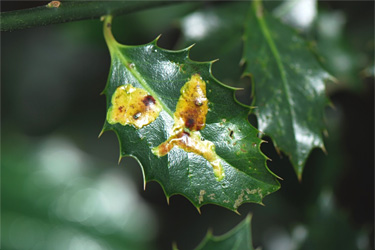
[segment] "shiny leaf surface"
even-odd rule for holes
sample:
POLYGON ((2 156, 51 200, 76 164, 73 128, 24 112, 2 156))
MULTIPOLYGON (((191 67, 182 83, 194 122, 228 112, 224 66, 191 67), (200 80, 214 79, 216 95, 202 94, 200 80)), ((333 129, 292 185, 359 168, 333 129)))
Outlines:
POLYGON ((324 80, 328 78, 329 74, 323 70, 314 56, 310 51, 308 44, 290 28, 284 25, 270 15, 263 9, 260 1, 255 1, 251 6, 246 24, 244 52, 243 59, 246 63, 245 75, 251 75, 254 85, 255 104, 259 130, 265 133, 273 139, 274 144, 288 155, 299 178, 301 178, 305 162, 311 150, 315 147, 324 148, 322 136, 322 131, 324 130, 323 113, 327 100, 325 94, 325 85, 324 80))
MULTIPOLYGON (((130 122, 123 125, 107 118, 103 130, 113 130, 117 135, 120 142, 120 157, 131 156, 138 160, 143 170, 145 184, 149 181, 156 181, 161 184, 167 198, 176 194, 183 195, 198 208, 206 204, 216 204, 234 211, 243 203, 248 202, 261 203, 263 198, 279 188, 279 184, 266 165, 266 158, 260 150, 261 141, 258 137, 258 132, 247 120, 249 108, 238 103, 234 97, 234 89, 224 85, 216 80, 211 73, 212 62, 195 62, 189 59, 189 48, 178 51, 170 51, 162 49, 156 45, 157 39, 149 44, 138 46, 128 46, 117 43, 111 34, 111 17, 106 17, 104 25, 104 33, 111 55, 112 62, 108 81, 104 92, 107 97, 107 110, 112 111, 115 104, 118 109, 122 109, 113 96, 117 89, 130 84, 136 89, 141 89, 147 92, 151 102, 147 102, 146 109, 151 110, 159 104, 162 110, 138 127, 133 125, 134 120, 141 119, 144 113, 135 111, 136 105, 130 106, 130 113, 126 113, 130 122), (202 88, 201 101, 195 100, 192 105, 186 93, 190 93, 190 87, 184 87, 189 81, 197 83, 202 88), (213 169, 218 159, 222 172, 213 169), (207 115, 201 110, 207 101, 207 115), (204 113, 205 119, 198 118, 204 113), (157 147, 164 144, 165 148, 157 147), (185 119, 186 115, 192 119, 185 119), (203 81, 205 86, 203 91, 203 81)), ((133 98, 128 103, 144 102, 144 96, 137 97, 126 92, 127 98, 133 98)))

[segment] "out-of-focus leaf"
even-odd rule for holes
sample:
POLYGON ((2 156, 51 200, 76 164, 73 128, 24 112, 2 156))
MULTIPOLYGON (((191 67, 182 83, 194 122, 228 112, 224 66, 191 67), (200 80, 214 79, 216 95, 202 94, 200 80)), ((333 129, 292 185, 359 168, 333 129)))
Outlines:
POLYGON ((306 227, 308 231, 305 239, 298 249, 303 250, 307 250, 320 249, 324 250, 339 249, 352 249, 365 250, 369 249, 369 243, 366 235, 364 232, 360 232, 354 229, 350 224, 347 215, 336 206, 332 192, 328 190, 321 191, 321 193, 316 203, 312 208, 310 212, 310 221, 306 227))
POLYGON ((182 38, 180 47, 186 47, 196 42, 195 48, 191 52, 191 57, 197 60, 204 61, 214 58, 220 59, 213 67, 213 74, 219 79, 227 83, 237 86, 242 72, 239 64, 241 57, 243 25, 245 19, 248 2, 238 2, 222 4, 214 7, 210 6, 204 9, 194 12, 182 19, 181 24, 182 38))
POLYGON ((69 140, 56 137, 43 140, 32 140, 31 138, 14 135, 2 143, 3 156, 1 160, 2 170, 1 180, 2 190, 2 236, 1 243, 3 248, 19 250, 30 249, 46 250, 83 249, 105 250, 114 249, 127 249, 132 250, 153 249, 150 243, 156 233, 156 222, 150 210, 138 196, 134 184, 122 172, 108 166, 106 171, 101 171, 99 166, 108 165, 104 162, 97 162, 79 149, 69 140))
POLYGON ((302 30, 309 30, 314 21, 316 17, 317 13, 317 0, 285 0, 272 12, 275 16, 282 19, 285 23, 302 30))
MULTIPOLYGON (((354 90, 358 90, 362 89, 360 74, 360 57, 358 52, 357 54, 349 44, 345 32, 346 18, 344 13, 339 11, 331 12, 323 11, 318 15, 317 28, 317 48, 322 57, 322 61, 325 67, 338 79, 339 83, 354 90)), ((329 86, 333 88, 341 86, 340 85, 335 84, 329 86)))
POLYGON ((368 77, 373 77, 374 79, 375 75, 375 65, 374 63, 365 68, 362 72, 363 76, 368 77))
POLYGON ((302 213, 307 215, 307 219, 302 223, 293 222, 283 226, 277 225, 270 227, 264 237, 263 245, 266 250, 308 250, 319 249, 323 250, 340 249, 370 250, 367 232, 363 227, 360 231, 350 223, 349 217, 340 207, 335 204, 334 197, 330 188, 322 188, 321 192, 306 210, 302 213))
POLYGON ((263 9, 260 1, 254 1, 250 10, 245 29, 245 43, 243 59, 246 63, 245 75, 251 75, 254 83, 254 96, 259 129, 271 137, 275 145, 289 156, 298 178, 302 177, 303 168, 310 151, 315 147, 323 148, 322 132, 324 128, 323 118, 324 108, 327 103, 324 80, 328 78, 329 74, 323 70, 318 62, 310 51, 307 43, 290 28, 284 25, 270 15, 263 9))
POLYGON ((254 250, 252 243, 251 232, 251 217, 249 214, 246 219, 229 232, 223 235, 219 236, 215 236, 210 232, 208 232, 205 238, 201 243, 195 250, 229 250, 227 249, 236 250, 254 250))
POLYGON ((212 62, 199 63, 188 59, 189 49, 170 51, 162 49, 156 45, 156 40, 148 44, 139 46, 128 46, 117 43, 111 33, 111 16, 105 19, 104 34, 111 53, 112 63, 109 78, 104 92, 107 97, 107 118, 103 130, 114 130, 120 140, 120 156, 134 156, 139 162, 143 170, 145 183, 152 180, 160 183, 167 197, 177 194, 185 196, 198 208, 205 204, 216 204, 234 211, 244 202, 262 203, 263 197, 279 189, 279 184, 266 165, 266 158, 260 150, 261 141, 258 137, 258 131, 248 123, 249 107, 239 104, 234 97, 235 89, 225 86, 213 77, 210 70, 212 62), (185 101, 187 106, 179 107, 185 101))

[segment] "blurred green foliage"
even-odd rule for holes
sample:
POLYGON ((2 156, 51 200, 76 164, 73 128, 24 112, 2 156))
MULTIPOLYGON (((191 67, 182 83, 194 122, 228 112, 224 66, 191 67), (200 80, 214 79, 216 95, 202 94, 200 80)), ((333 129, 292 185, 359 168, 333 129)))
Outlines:
POLYGON ((84 153, 71 141, 63 137, 33 138, 12 134, 3 139, 2 162, 2 248, 11 249, 152 249, 150 242, 156 235, 156 220, 151 210, 138 195, 133 181, 122 171, 111 164, 97 159, 84 153), (97 166, 106 166, 106 170, 97 166))
MULTIPOLYGON (((286 157, 280 157, 271 143, 263 144, 262 150, 274 161, 268 163, 271 170, 283 178, 281 190, 264 200, 265 207, 248 203, 239 208, 240 216, 222 208, 208 205, 202 208, 202 215, 198 214, 194 207, 182 197, 173 197, 168 206, 159 184, 150 183, 143 192, 141 171, 134 160, 126 159, 117 167, 118 144, 114 134, 108 133, 97 139, 105 118, 105 98, 99 94, 104 88, 109 69, 110 59, 102 34, 102 23, 98 20, 88 20, 1 34, 1 79, 2 85, 1 138, 1 244, 4 249, 169 249, 174 240, 181 249, 193 249, 202 240, 208 229, 212 227, 214 235, 221 235, 239 223, 250 211, 253 215, 253 244, 267 250, 306 249, 317 246, 321 249, 369 249, 373 247, 373 153, 374 123, 373 53, 374 43, 373 2, 318 2, 318 16, 304 36, 314 41, 325 59, 321 62, 337 77, 338 82, 329 94, 335 109, 328 109, 326 114, 329 136, 325 139, 328 155, 314 150, 308 159, 302 182, 298 183, 286 157), (341 35, 335 40, 326 40, 320 29, 325 16, 331 19, 341 35), (345 60, 349 62, 349 69, 338 68, 345 60), (348 88, 336 88, 336 86, 355 86, 348 88), (346 57, 343 62, 336 57, 346 57)), ((128 44, 144 44, 163 32, 159 45, 171 49, 182 45, 180 23, 194 13, 211 12, 225 7, 225 3, 210 2, 200 3, 194 2, 136 13, 116 18, 113 25, 115 35, 119 41, 128 44)), ((197 52, 192 51, 193 60, 222 58, 216 72, 225 83, 237 84, 231 66, 240 64, 235 55, 241 52, 241 42, 232 40, 234 36, 225 37, 233 31, 216 31, 210 35, 207 45, 204 40, 189 39, 186 44, 197 42, 197 52), (235 50, 216 54, 208 49, 215 41, 228 42, 235 50)), ((271 10, 278 7, 278 2, 267 2, 265 6, 271 10)), ((14 6, 10 3, 2 2, 2 9, 14 6)), ((251 89, 248 84, 244 92, 247 99, 251 89)), ((25 6, 20 2, 18 8, 25 6)))

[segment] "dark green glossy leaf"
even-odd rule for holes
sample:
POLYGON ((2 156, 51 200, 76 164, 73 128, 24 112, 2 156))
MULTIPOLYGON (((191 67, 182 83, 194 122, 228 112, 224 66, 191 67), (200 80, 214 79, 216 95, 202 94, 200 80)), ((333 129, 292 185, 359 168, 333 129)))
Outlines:
POLYGON ((251 217, 249 214, 246 219, 229 232, 223 235, 219 236, 214 236, 209 231, 205 238, 201 243, 195 250, 229 250, 227 249, 236 250, 253 250, 251 234, 251 217))
POLYGON ((301 178, 305 162, 311 150, 315 147, 324 148, 323 144, 322 133, 324 129, 323 116, 324 108, 327 102, 324 81, 330 75, 324 71, 309 49, 309 45, 290 28, 284 25, 264 11, 260 2, 256 1, 252 4, 246 24, 245 33, 244 60, 247 64, 244 74, 251 75, 254 83, 255 106, 257 107, 255 112, 258 118, 259 130, 270 136, 276 146, 288 155, 299 178, 301 178))
POLYGON ((161 184, 167 198, 176 194, 180 194, 186 197, 198 208, 206 204, 216 204, 237 212, 238 206, 246 202, 261 203, 263 198, 279 188, 279 184, 266 165, 266 158, 260 150, 261 141, 258 137, 258 131, 250 125, 247 119, 249 108, 238 103, 234 97, 234 89, 224 85, 216 80, 210 73, 212 62, 199 63, 188 59, 189 49, 177 51, 170 51, 162 49, 156 45, 157 40, 145 45, 137 46, 127 46, 117 43, 114 39, 111 32, 111 17, 107 17, 104 26, 104 34, 111 53, 112 63, 108 81, 104 92, 107 97, 107 108, 111 110, 112 106, 112 97, 118 87, 130 84, 134 87, 148 92, 163 109, 155 120, 138 129, 132 125, 111 124, 106 120, 103 130, 114 130, 120 142, 120 156, 131 156, 136 158, 142 166, 145 181, 156 181, 161 184), (198 74, 206 82, 208 105, 209 109, 206 119, 206 125, 202 130, 198 131, 204 140, 212 142, 221 161, 225 176, 222 180, 218 180, 214 174, 212 165, 203 157, 192 152, 188 153, 179 147, 174 147, 166 156, 158 157, 151 150, 164 142, 169 138, 174 121, 174 114, 180 95, 180 90, 191 77, 198 74))

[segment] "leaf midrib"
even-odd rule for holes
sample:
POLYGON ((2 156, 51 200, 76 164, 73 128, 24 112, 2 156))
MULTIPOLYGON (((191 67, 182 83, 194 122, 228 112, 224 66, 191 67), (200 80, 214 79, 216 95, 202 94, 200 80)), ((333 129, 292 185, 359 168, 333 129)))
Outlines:
MULTIPOLYGON (((124 65, 128 70, 137 80, 142 87, 158 101, 163 108, 170 116, 173 120, 174 114, 162 100, 160 100, 159 95, 150 88, 148 83, 144 80, 140 73, 135 69, 138 67, 130 67, 130 62, 126 56, 121 52, 120 47, 128 47, 117 42, 113 36, 111 30, 111 26, 106 25, 106 23, 111 23, 112 19, 110 15, 105 19, 104 32, 105 38, 109 48, 111 56, 118 56, 124 65)), ((218 155, 219 158, 231 167, 235 169, 239 170, 239 172, 245 175, 258 182, 264 182, 253 177, 247 173, 237 168, 230 163, 225 159, 218 155)))
MULTIPOLYGON (((174 113, 161 101, 156 93, 151 89, 147 83, 140 74, 139 72, 132 67, 128 66, 130 62, 121 52, 118 47, 116 45, 114 53, 117 53, 120 58, 125 66, 133 75, 138 81, 145 89, 149 93, 157 100, 158 100, 161 105, 166 112, 173 118, 174 117, 174 113)), ((236 167, 230 163, 225 159, 219 155, 218 156, 219 158, 231 167, 235 169, 239 170, 240 173, 244 174, 254 180, 258 182, 266 183, 260 180, 253 177, 247 173, 236 167)))
POLYGON ((117 45, 116 48, 115 52, 128 70, 138 81, 141 86, 151 95, 158 101, 163 108, 171 117, 173 120, 174 114, 170 108, 160 99, 158 94, 151 88, 150 89, 149 85, 144 79, 141 75, 136 69, 136 67, 131 67, 129 66, 130 64, 129 60, 122 54, 117 45))
POLYGON ((112 17, 112 15, 105 16, 104 21, 103 31, 106 42, 108 47, 110 51, 111 57, 115 56, 119 57, 123 64, 128 70, 138 81, 141 86, 151 95, 159 102, 163 109, 164 110, 173 118, 173 112, 169 108, 159 97, 148 84, 143 78, 139 72, 133 67, 130 67, 130 63, 128 59, 122 54, 119 48, 120 47, 127 47, 117 42, 112 33, 111 27, 112 25, 112 17))
POLYGON ((255 15, 263 35, 270 49, 272 54, 275 59, 278 69, 280 72, 282 83, 283 89, 287 100, 289 113, 290 113, 290 119, 291 119, 294 141, 294 142, 298 142, 296 140, 295 127, 296 115, 293 109, 292 108, 291 99, 290 94, 289 96, 290 90, 288 84, 289 84, 286 76, 286 72, 283 64, 278 50, 269 31, 268 27, 264 19, 262 7, 260 1, 256 0, 255 2, 254 0, 255 10, 255 15))

